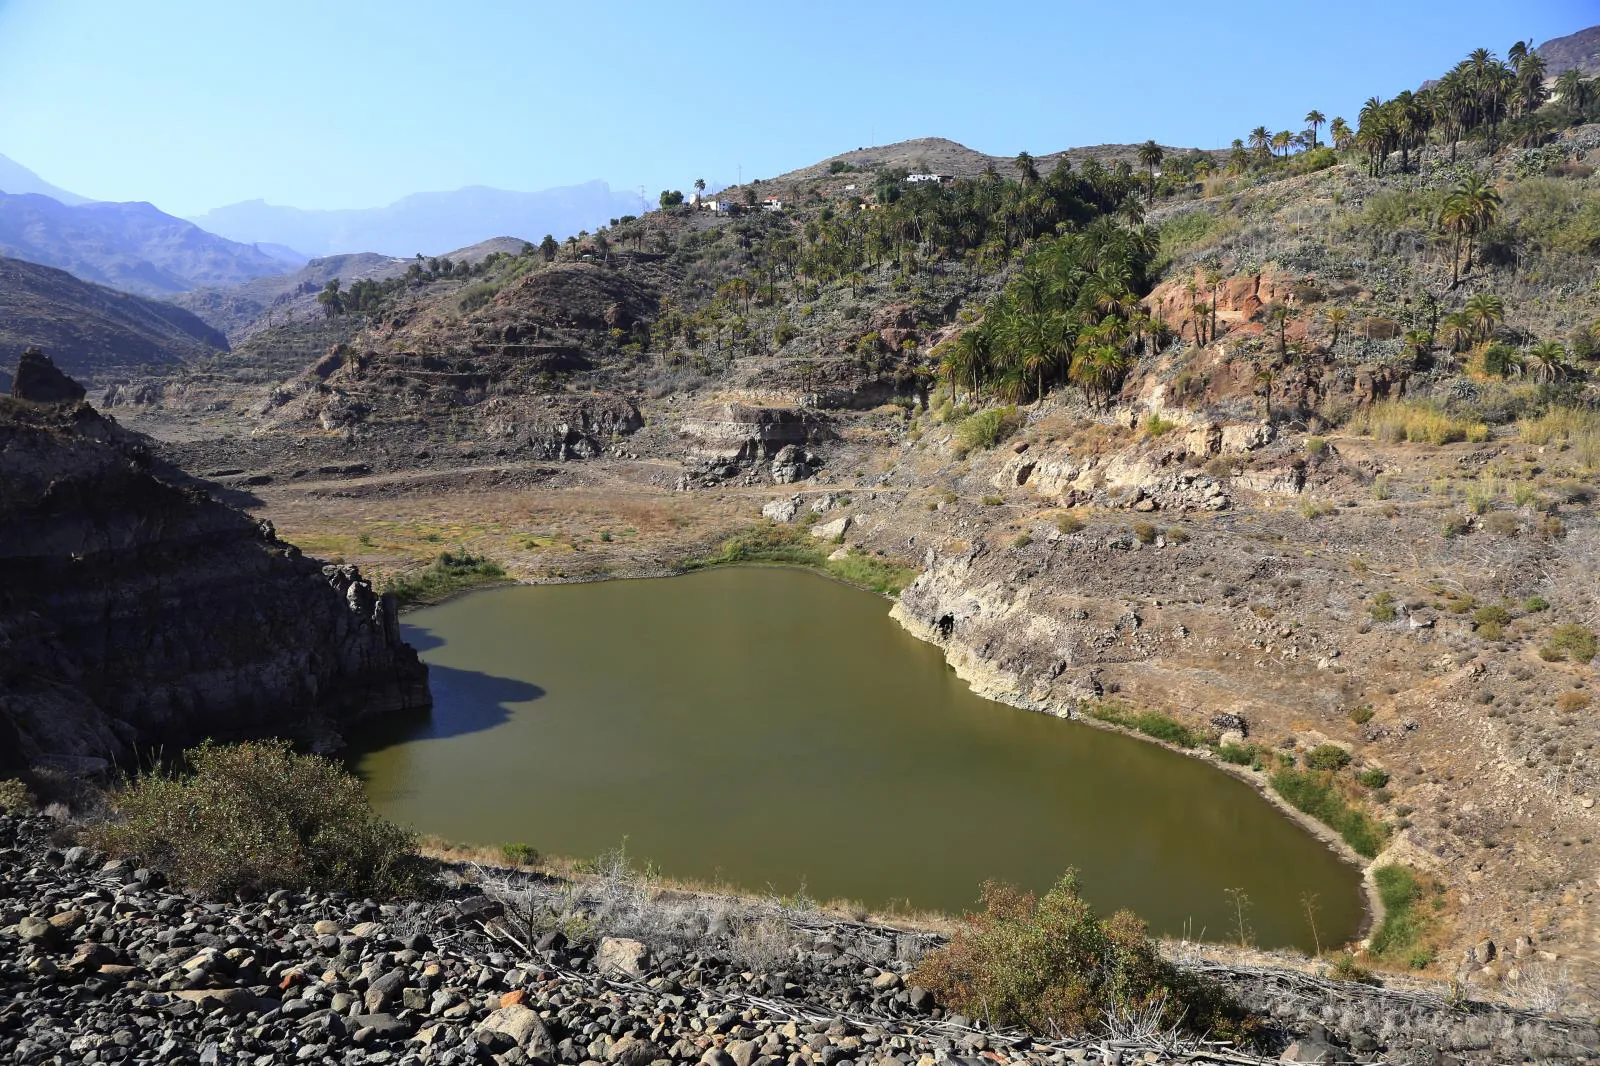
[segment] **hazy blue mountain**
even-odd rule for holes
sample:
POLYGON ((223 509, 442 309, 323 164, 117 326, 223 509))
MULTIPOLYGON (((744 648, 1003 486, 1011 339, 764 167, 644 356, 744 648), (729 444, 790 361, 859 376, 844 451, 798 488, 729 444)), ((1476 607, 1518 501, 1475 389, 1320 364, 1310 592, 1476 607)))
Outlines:
POLYGON ((360 249, 406 258, 419 253, 433 255, 507 233, 536 243, 548 232, 559 238, 608 223, 611 218, 641 213, 650 206, 635 193, 611 189, 607 183, 600 181, 528 193, 477 186, 452 191, 413 194, 385 207, 365 209, 309 210, 273 205, 257 200, 221 207, 191 220, 203 228, 237 241, 284 245, 318 257, 360 249))
POLYGON ((36 194, 50 197, 64 204, 73 205, 88 203, 86 198, 52 185, 27 168, 0 154, 0 192, 15 194, 36 194))
POLYGON ((235 285, 259 277, 290 272, 306 262, 287 249, 273 254, 208 233, 191 223, 166 214, 147 203, 90 202, 70 205, 45 195, 0 193, 0 254, 66 270, 81 279, 148 296, 167 296, 205 286, 235 285))

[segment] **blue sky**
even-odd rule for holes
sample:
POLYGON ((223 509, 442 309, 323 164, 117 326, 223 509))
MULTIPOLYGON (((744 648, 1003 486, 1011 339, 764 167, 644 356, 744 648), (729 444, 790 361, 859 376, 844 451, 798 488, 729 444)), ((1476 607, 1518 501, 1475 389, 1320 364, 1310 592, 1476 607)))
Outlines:
POLYGON ((937 134, 998 155, 1142 139, 1215 148, 1257 125, 1298 129, 1308 108, 1353 118, 1363 99, 1415 86, 1481 44, 1501 54, 1517 38, 1541 41, 1600 22, 1600 0, 1406 2, 1079 3, 1068 0, 680 5, 573 0, 558 4, 517 0, 0 0, 0 151, 58 185, 96 199, 147 200, 180 215, 255 197, 300 207, 374 207, 411 192, 478 184, 529 190, 602 178, 619 187, 686 188, 700 175, 715 183, 775 174, 859 146, 937 134))

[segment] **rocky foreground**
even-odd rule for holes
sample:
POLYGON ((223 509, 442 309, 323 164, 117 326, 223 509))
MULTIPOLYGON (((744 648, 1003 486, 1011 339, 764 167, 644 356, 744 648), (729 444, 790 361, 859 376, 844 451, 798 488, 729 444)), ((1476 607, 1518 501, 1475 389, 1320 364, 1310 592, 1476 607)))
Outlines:
MULTIPOLYGON (((649 891, 614 875, 580 887, 497 873, 454 882, 439 901, 402 904, 284 891, 247 903, 203 902, 171 889, 158 873, 78 847, 59 848, 51 819, 4 817, 0 819, 0 1060, 22 1065, 162 1062, 166 1066, 298 1063, 398 1064, 527 1063, 738 1066, 910 1066, 1093 1062, 1255 1062, 1259 1055, 1142 1030, 1133 1019, 1109 1020, 1107 1033, 1046 1043, 947 1012, 903 976, 936 937, 840 921, 771 904, 649 891)), ((1325 982, 1286 970, 1212 967, 1245 1003, 1272 1019, 1270 1056, 1305 1062, 1483 1063, 1596 1061, 1597 1025, 1426 995, 1325 982)))

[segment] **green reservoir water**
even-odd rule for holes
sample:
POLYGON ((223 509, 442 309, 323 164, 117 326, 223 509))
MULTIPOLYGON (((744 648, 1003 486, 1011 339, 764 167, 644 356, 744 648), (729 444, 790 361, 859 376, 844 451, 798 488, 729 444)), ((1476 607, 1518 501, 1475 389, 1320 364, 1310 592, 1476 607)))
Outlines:
POLYGON ((1151 744, 978 698, 945 665, 939 650, 910 636, 889 618, 885 600, 802 570, 743 567, 667 579, 493 589, 407 615, 406 635, 430 665, 435 706, 430 716, 357 739, 357 765, 379 810, 426 833, 478 843, 524 842, 552 855, 592 856, 626 843, 629 855, 674 876, 718 879, 761 890, 957 912, 974 904, 981 881, 992 877, 1043 890, 1068 866, 1078 867, 1087 895, 1103 910, 1130 907, 1161 933, 1232 940, 1236 922, 1227 889, 1243 888, 1255 941, 1266 946, 1312 946, 1302 894, 1315 894, 1322 943, 1354 935, 1363 917, 1358 874, 1236 778, 1151 744))

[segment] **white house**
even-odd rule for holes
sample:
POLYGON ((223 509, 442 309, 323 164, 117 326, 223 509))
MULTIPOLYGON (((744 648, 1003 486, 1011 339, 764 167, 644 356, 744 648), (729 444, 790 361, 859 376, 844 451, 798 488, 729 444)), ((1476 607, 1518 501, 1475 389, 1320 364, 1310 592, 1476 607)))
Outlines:
POLYGON ((766 197, 761 204, 761 209, 768 212, 781 213, 784 209, 784 205, 782 200, 776 197, 766 197))
POLYGON ((918 183, 931 182, 937 184, 944 184, 954 180, 952 175, 931 173, 918 173, 908 175, 905 180, 908 183, 918 183))

